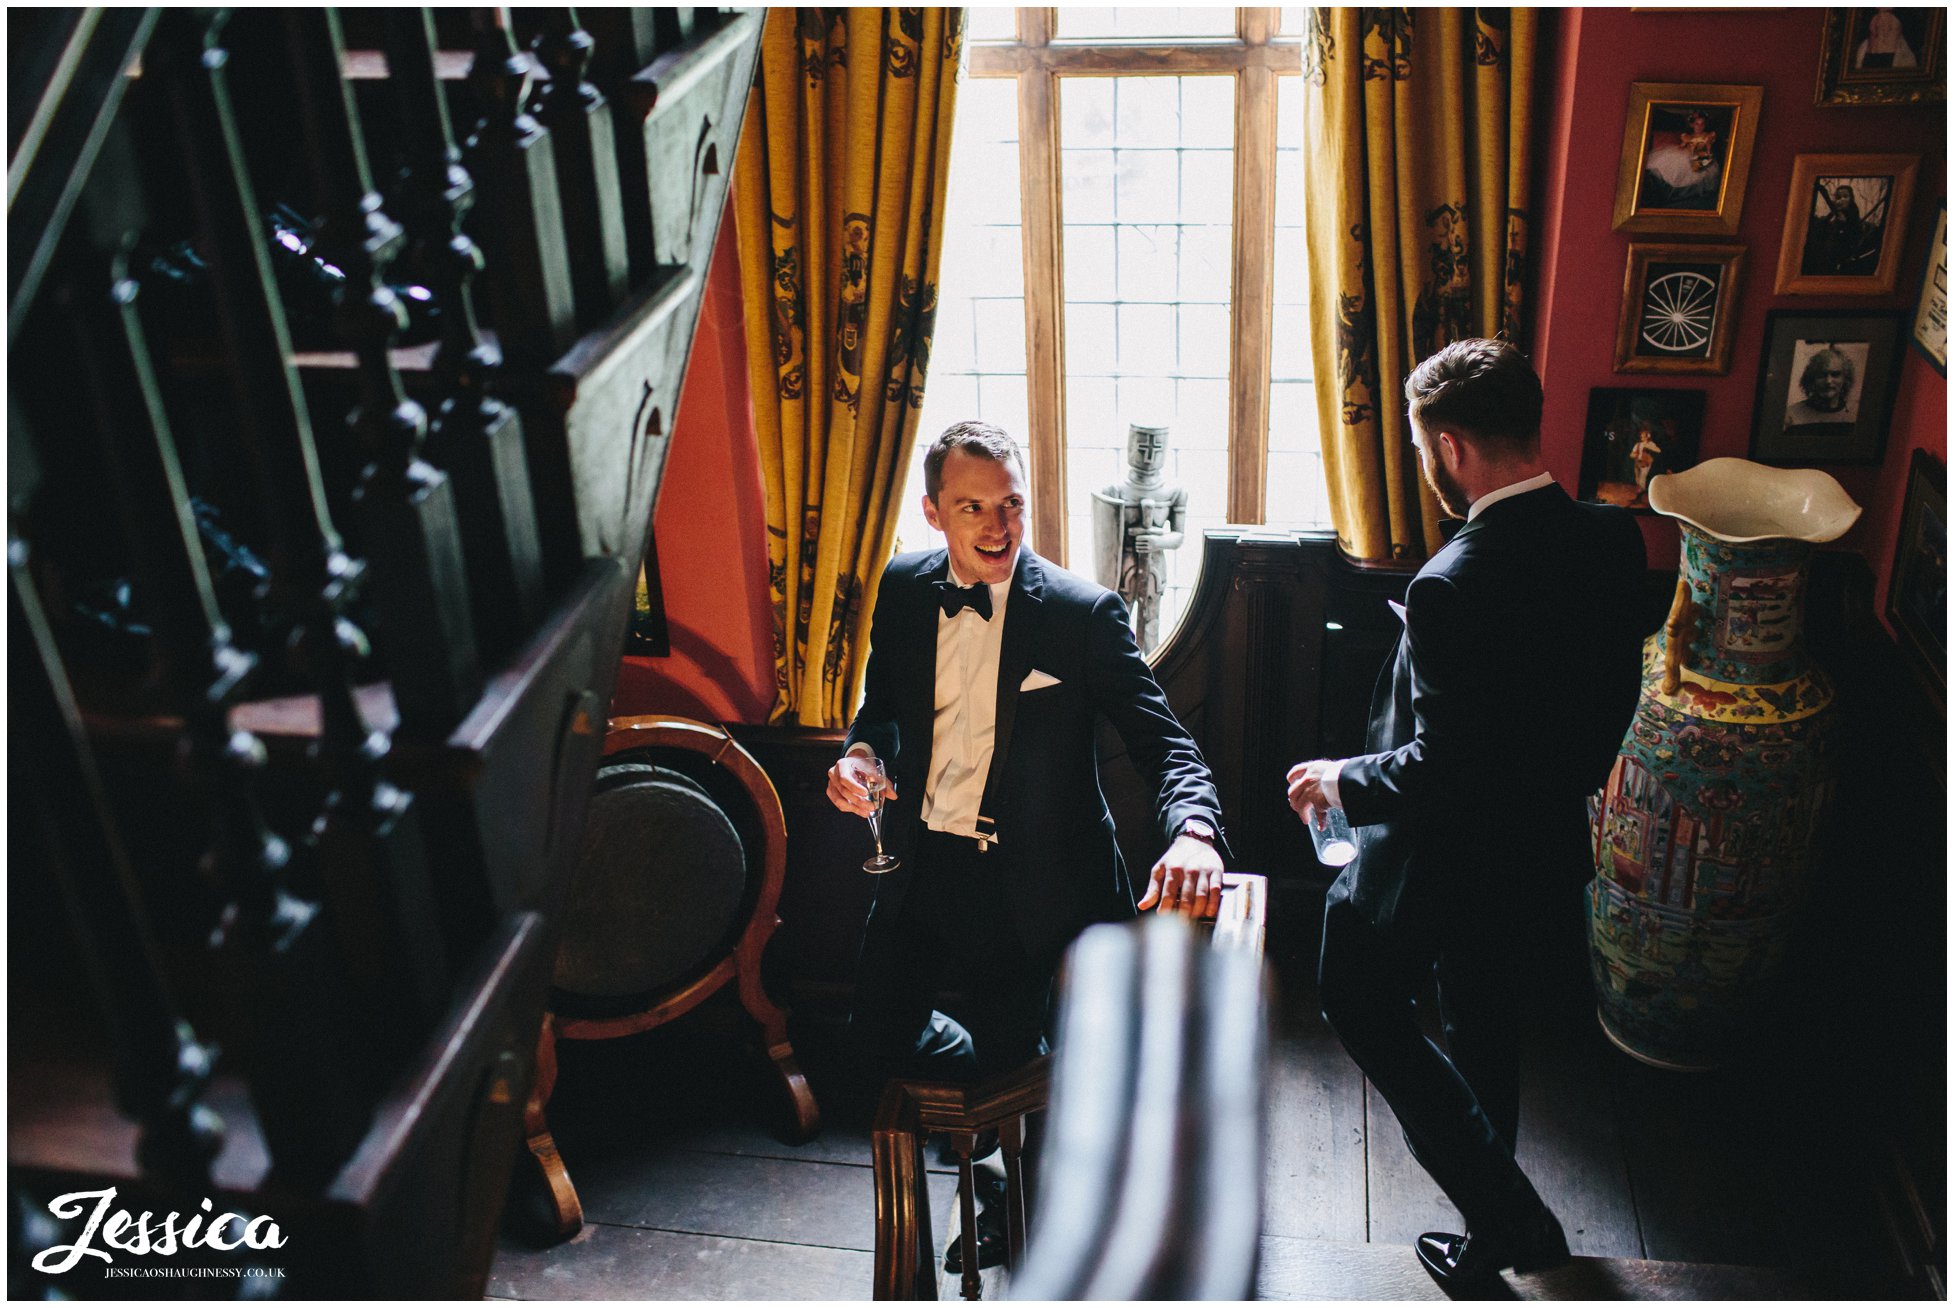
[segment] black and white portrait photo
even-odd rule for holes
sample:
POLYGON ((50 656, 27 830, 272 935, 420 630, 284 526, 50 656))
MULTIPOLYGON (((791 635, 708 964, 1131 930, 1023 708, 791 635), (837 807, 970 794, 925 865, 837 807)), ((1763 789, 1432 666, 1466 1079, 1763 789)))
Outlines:
POLYGON ((1766 338, 1752 427, 1751 457, 1761 462, 1797 466, 1876 462, 1886 437, 1892 409, 1903 320, 1899 313, 1773 311, 1766 316, 1766 338))
POLYGON ((1894 180, 1889 176, 1820 176, 1813 183, 1811 208, 1800 263, 1800 276, 1870 276, 1878 270, 1888 223, 1894 180))
POLYGON ((1793 384, 1786 398, 1784 425, 1786 429, 1817 424, 1853 424, 1858 416, 1860 382, 1864 375, 1870 347, 1866 341, 1823 341, 1801 340, 1796 343, 1792 356, 1793 384))
POLYGON ((1850 68, 1856 72, 1883 70, 1909 70, 1919 68, 1927 56, 1932 14, 1927 8, 1868 8, 1853 14, 1852 35, 1856 38, 1849 59, 1850 68))

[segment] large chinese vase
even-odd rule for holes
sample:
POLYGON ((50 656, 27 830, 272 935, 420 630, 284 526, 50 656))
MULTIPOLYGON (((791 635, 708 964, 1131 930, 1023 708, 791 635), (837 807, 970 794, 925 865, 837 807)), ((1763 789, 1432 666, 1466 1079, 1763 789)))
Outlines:
POLYGON ((1708 1068, 1734 1053, 1772 995, 1796 914, 1810 887, 1819 827, 1831 788, 1831 682, 1808 656, 1803 629, 1803 596, 1811 547, 1844 534, 1861 512, 1829 475, 1722 458, 1650 482, 1650 505, 1682 525, 1681 569, 1670 618, 1645 644, 1643 689, 1617 762, 1593 812, 1597 876, 1589 885, 1591 959, 1603 1027, 1613 1042, 1644 1062, 1682 1069, 1708 1068))

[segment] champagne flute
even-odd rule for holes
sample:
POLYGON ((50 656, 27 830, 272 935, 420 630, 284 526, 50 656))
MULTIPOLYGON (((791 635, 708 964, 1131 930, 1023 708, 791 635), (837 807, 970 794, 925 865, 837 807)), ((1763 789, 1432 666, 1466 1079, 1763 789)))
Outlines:
POLYGON ((863 760, 863 774, 861 778, 868 792, 872 809, 868 817, 877 852, 863 863, 865 872, 875 874, 886 873, 900 866, 900 859, 883 851, 881 821, 885 793, 888 787, 888 778, 881 759, 871 757, 863 760))

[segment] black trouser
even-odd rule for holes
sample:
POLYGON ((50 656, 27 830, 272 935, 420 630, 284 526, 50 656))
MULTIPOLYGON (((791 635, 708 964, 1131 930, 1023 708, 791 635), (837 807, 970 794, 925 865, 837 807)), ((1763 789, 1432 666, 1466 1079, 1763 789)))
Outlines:
POLYGON ((1510 923, 1489 912, 1471 924, 1454 919, 1443 930, 1379 932, 1334 886, 1326 903, 1318 992, 1324 1016, 1399 1119, 1415 1155, 1475 1231, 1509 1230, 1544 1212, 1544 1205, 1513 1159, 1518 1122, 1518 1055, 1524 951, 1517 949, 1510 923), (1437 965, 1442 1019, 1450 1055, 1425 1037, 1416 1020, 1414 999, 1437 965))
POLYGON ((980 852, 975 840, 924 830, 912 855, 911 879, 895 929, 864 942, 851 1027, 872 1075, 961 1082, 981 1080, 1011 1070, 1046 1051, 1054 967, 1027 958, 1012 913, 998 852, 980 852), (933 1010, 933 995, 946 982, 961 990, 965 1001, 954 1018, 933 1010))

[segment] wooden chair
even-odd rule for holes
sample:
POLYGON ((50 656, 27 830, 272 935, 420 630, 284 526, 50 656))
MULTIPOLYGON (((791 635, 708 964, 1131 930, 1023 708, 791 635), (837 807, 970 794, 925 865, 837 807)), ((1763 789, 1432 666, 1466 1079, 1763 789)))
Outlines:
POLYGON ((819 1130, 819 1112, 787 1037, 785 1014, 762 989, 761 955, 780 921, 776 911, 785 869, 786 828, 777 792, 757 762, 720 727, 675 716, 633 716, 610 721, 590 828, 559 941, 555 984, 539 1037, 536 1081, 524 1115, 528 1150, 545 1186, 555 1235, 566 1239, 581 1228, 582 1210, 547 1123, 546 1108, 555 1083, 557 1040, 609 1040, 664 1026, 730 985, 760 1029, 764 1048, 785 1091, 791 1115, 790 1138, 804 1141, 819 1130), (659 961, 658 919, 634 910, 649 857, 641 830, 628 831, 630 850, 608 852, 595 841, 609 782, 616 780, 631 788, 610 787, 608 798, 629 813, 632 798, 663 802, 656 811, 640 805, 639 824, 654 818, 680 830, 724 828, 724 845, 696 868, 674 868, 672 881, 658 890, 659 900, 675 897, 707 918, 682 924, 683 938, 671 941, 683 956, 659 961), (677 876, 687 871, 718 879, 718 885, 679 884, 677 876), (723 884, 730 869, 744 885, 723 884), (646 976, 658 978, 648 991, 640 984, 646 976), (622 989, 623 1000, 602 996, 622 989))
POLYGON ((1136 1238, 1177 1240, 1156 1222, 1190 1222, 1185 1210, 1134 1220, 1111 1269, 1098 1269, 1086 1232, 1105 1234, 1128 1154, 1107 1136, 1133 1123, 1141 1135, 1168 1123, 1203 1140, 1176 1140, 1168 1158, 1141 1170, 1164 1198, 1180 1193, 1201 1149, 1212 1143, 1225 1151, 1209 1172, 1246 1169, 1253 1193, 1228 1198, 1227 1220, 1250 1232, 1244 1278, 1240 1243, 1204 1254, 1202 1277, 1174 1281, 1179 1287, 1240 1284, 1239 1299, 1252 1287, 1256 1222, 1241 1219, 1259 1212, 1259 1074, 1264 1040, 1260 969, 1266 925, 1266 878, 1228 873, 1217 919, 1191 929, 1181 918, 1157 917, 1089 930, 1068 954, 1062 986, 1061 1043, 1056 1076, 1050 1055, 974 1087, 900 1080, 886 1086, 871 1131, 876 1215, 873 1298, 881 1300, 938 1298, 923 1142, 928 1134, 946 1135, 957 1155, 963 1298, 981 1298, 973 1153, 980 1135, 995 1131, 1003 1154, 1006 1186, 1006 1270, 1014 1276, 1026 1266, 1025 1298, 1217 1297, 1211 1295, 1138 1293, 1160 1279, 1132 1271, 1137 1255, 1127 1248, 1136 1238), (1074 1211, 1040 1229, 1040 1256, 1025 1262, 1029 1215, 1022 1164, 1028 1118, 1049 1106, 1054 1111, 1040 1200, 1071 1190, 1060 1202, 1074 1211), (1199 1094, 1217 1113, 1184 1115, 1173 1101, 1181 1094, 1199 1094), (1137 1292, 1080 1294, 1059 1291, 1103 1284, 1137 1292), (1153 1031, 1172 1034, 1164 1054, 1153 1031))

